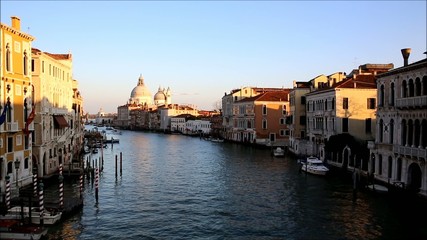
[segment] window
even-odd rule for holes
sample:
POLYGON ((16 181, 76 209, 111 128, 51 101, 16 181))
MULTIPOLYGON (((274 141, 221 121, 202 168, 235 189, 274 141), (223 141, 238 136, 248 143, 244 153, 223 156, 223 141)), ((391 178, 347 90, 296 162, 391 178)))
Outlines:
POLYGON ((335 98, 332 98, 331 104, 331 108, 332 110, 335 109, 335 98))
POLYGON ((348 103, 348 98, 343 98, 343 109, 348 109, 348 105, 349 101, 348 103))
POLYGON ((376 99, 374 98, 368 98, 367 101, 367 109, 375 109, 376 99))
POLYGON ((305 127, 306 123, 306 116, 300 116, 300 125, 304 125, 305 127))
POLYGON ((282 108, 282 114, 285 115, 287 114, 286 107, 286 105, 283 105, 282 108))
POLYGON ((301 96, 301 104, 306 104, 306 97, 305 96, 301 96))
POLYGON ((25 158, 24 163, 24 168, 27 169, 29 168, 29 162, 28 158, 25 158))
POLYGON ((9 161, 7 165, 7 174, 11 174, 13 169, 12 166, 12 161, 9 161))
POLYGON ((268 106, 264 105, 262 107, 262 113, 263 115, 267 115, 267 107, 268 106))
POLYGON ((326 98, 324 104, 324 109, 327 110, 328 108, 328 102, 326 98))
POLYGON ((384 106, 384 85, 381 85, 379 95, 379 99, 380 97, 379 102, 379 106, 382 106, 380 107, 384 106))
POLYGON ((346 118, 343 118, 342 121, 342 131, 344 132, 348 132, 348 120, 350 119, 346 118))
POLYGON ((395 98, 395 90, 394 83, 391 83, 390 92, 390 106, 394 106, 395 98))
POLYGON ((8 152, 13 152, 13 146, 14 142, 13 141, 13 137, 8 137, 8 141, 7 148, 8 152))
POLYGON ((371 123, 371 118, 367 118, 366 120, 365 118, 365 133, 371 133, 371 125, 372 121, 371 123))
POLYGON ((31 71, 34 72, 35 68, 34 63, 35 65, 34 59, 32 59, 31 62, 31 71))
POLYGON ((264 119, 262 121, 262 129, 267 129, 267 121, 268 120, 264 119))
POLYGON ((280 131, 280 136, 285 136, 285 131, 286 130, 282 129, 280 131))
POLYGON ((283 124, 281 125, 285 124, 285 119, 284 118, 280 118, 280 124, 283 124))
POLYGON ((24 51, 23 62, 23 73, 24 75, 28 75, 28 58, 26 50, 24 51))
POLYGON ((11 71, 11 55, 10 46, 8 42, 6 45, 6 71, 11 71))

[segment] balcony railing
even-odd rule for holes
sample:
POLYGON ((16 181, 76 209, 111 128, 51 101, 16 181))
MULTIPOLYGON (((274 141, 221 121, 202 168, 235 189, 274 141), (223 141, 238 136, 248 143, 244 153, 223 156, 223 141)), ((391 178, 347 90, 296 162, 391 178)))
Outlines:
POLYGON ((427 96, 419 96, 415 97, 405 98, 396 99, 396 107, 401 108, 420 108, 427 107, 427 96))
POLYGON ((394 145, 393 148, 393 152, 396 154, 402 155, 410 157, 422 158, 426 159, 427 157, 427 150, 426 148, 422 148, 406 146, 394 145))
POLYGON ((6 131, 9 132, 18 132, 18 122, 10 122, 6 123, 6 131))

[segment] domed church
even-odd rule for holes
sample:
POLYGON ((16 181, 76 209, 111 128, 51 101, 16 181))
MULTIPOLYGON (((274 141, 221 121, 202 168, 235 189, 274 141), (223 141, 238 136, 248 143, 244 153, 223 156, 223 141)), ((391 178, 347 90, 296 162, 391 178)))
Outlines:
POLYGON ((161 89, 163 88, 159 87, 158 91, 154 96, 154 104, 157 106, 167 105, 171 104, 171 91, 169 87, 165 90, 165 88, 161 89))
POLYGON ((131 93, 129 101, 129 104, 140 105, 144 105, 148 106, 152 105, 152 96, 150 90, 145 86, 144 81, 142 74, 141 74, 138 80, 138 83, 136 87, 134 87, 131 93))

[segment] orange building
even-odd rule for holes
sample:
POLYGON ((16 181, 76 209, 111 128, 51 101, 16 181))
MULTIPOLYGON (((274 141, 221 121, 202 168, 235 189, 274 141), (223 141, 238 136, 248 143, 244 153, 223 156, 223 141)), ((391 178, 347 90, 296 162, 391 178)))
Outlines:
POLYGON ((252 143, 268 146, 287 146, 289 139, 289 128, 286 119, 289 114, 289 95, 290 89, 283 89, 280 91, 273 91, 265 92, 256 96, 245 98, 234 103, 233 108, 233 125, 232 140, 239 142, 252 143))

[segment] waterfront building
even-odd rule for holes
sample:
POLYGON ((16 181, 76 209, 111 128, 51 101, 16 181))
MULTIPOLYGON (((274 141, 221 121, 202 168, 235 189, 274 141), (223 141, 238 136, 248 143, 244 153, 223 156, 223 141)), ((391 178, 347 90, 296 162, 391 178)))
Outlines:
POLYGON ((185 128, 183 132, 183 134, 190 135, 206 135, 210 134, 211 130, 211 124, 209 121, 201 120, 189 120, 185 122, 185 128))
POLYGON ((157 130, 164 131, 170 131, 171 129, 171 118, 182 114, 188 114, 197 117, 199 116, 199 111, 194 107, 196 106, 190 105, 168 104, 170 105, 158 107, 157 111, 158 117, 154 119, 159 119, 159 125, 157 130))
POLYGON ((83 129, 81 123, 82 105, 82 100, 77 88, 79 84, 73 78, 72 56, 70 53, 62 54, 53 54, 34 48, 32 50, 32 71, 34 90, 34 98, 36 105, 35 117, 34 122, 35 127, 33 135, 33 160, 36 165, 33 166, 39 177, 48 177, 57 173, 60 164, 64 165, 64 170, 72 166, 72 159, 78 160, 78 156, 73 155, 78 153, 81 148, 83 140, 81 136, 83 129))
POLYGON ((289 139, 289 130, 286 123, 286 119, 289 113, 289 95, 290 89, 283 89, 280 91, 265 92, 255 96, 244 98, 233 103, 233 126, 232 130, 228 136, 230 140, 238 142, 249 143, 254 143, 267 146, 287 146, 289 139))
POLYGON ((376 94, 376 89, 375 78, 377 74, 385 72, 393 68, 393 64, 364 64, 349 74, 341 81, 333 81, 333 75, 328 77, 328 84, 323 85, 315 91, 306 94, 307 135, 312 148, 312 154, 319 157, 323 160, 327 160, 330 165, 345 168, 354 168, 363 158, 364 162, 363 167, 366 168, 367 157, 358 149, 366 149, 366 141, 374 139, 375 128, 376 94))
POLYGON ((252 97, 256 96, 262 93, 273 91, 282 91, 284 88, 269 88, 247 87, 243 87, 239 89, 234 89, 229 92, 231 93, 224 93, 224 96, 222 98, 222 128, 223 126, 222 135, 226 140, 233 140, 235 120, 234 119, 235 116, 234 111, 234 103, 245 98, 252 97))
POLYGON ((404 64, 403 66, 381 74, 377 76, 377 128, 375 142, 371 141, 368 145, 370 148, 369 171, 378 181, 393 183, 427 196, 427 165, 426 165, 427 153, 427 59, 425 59, 408 64, 410 49, 402 49, 404 64))
POLYGON ((191 119, 194 120, 195 118, 195 116, 188 114, 183 114, 172 117, 171 118, 171 132, 178 132, 182 133, 186 132, 186 122, 191 119))
POLYGON ((21 25, 20 18, 13 16, 11 19, 11 26, 0 23, 0 61, 1 65, 0 74, 1 81, 0 90, 0 177, 0 192, 3 197, 5 193, 6 179, 10 180, 12 191, 12 196, 18 193, 18 189, 27 184, 32 182, 33 169, 34 165, 32 154, 32 148, 34 123, 32 122, 33 116, 34 95, 31 72, 31 48, 34 37, 26 33, 21 31, 21 25))
POLYGON ((96 115, 96 117, 94 121, 95 124, 100 125, 111 125, 116 117, 116 114, 109 113, 105 113, 101 107, 100 109, 96 115))

